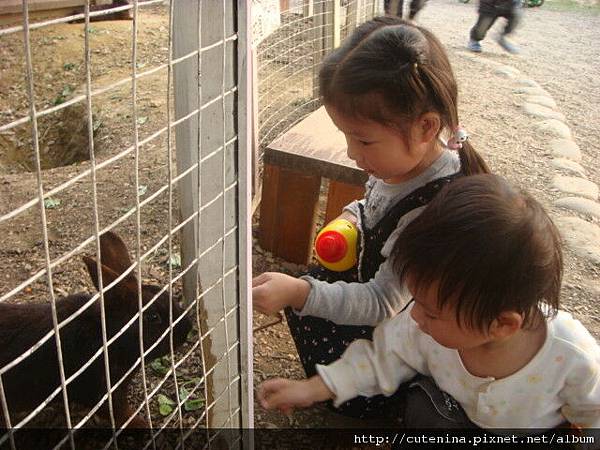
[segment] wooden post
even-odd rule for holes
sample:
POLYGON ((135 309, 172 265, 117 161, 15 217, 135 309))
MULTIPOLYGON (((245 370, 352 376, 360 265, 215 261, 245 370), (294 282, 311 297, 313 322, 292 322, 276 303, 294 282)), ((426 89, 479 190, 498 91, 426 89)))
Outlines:
POLYGON ((340 0, 332 0, 332 5, 333 9, 332 13, 333 17, 332 24, 333 28, 332 32, 333 38, 332 44, 333 48, 337 48, 340 44, 341 36, 341 13, 340 0))
MULTIPOLYGON (((85 0, 28 0, 28 7, 30 12, 47 11, 84 6, 86 2, 85 0)), ((9 14, 20 14, 22 11, 23 0, 2 0, 0 6, 0 15, 9 14)))
MULTIPOLYGON (((223 190, 237 171, 232 167, 245 163, 243 158, 236 163, 236 152, 247 152, 245 144, 225 145, 245 119, 245 103, 240 103, 241 113, 236 110, 236 102, 232 97, 222 98, 199 111, 200 107, 230 88, 232 82, 237 84, 238 72, 234 66, 236 59, 242 57, 243 71, 247 66, 246 56, 238 54, 235 46, 222 44, 213 51, 202 52, 201 48, 223 40, 234 33, 236 20, 225 20, 223 2, 202 2, 202 11, 198 11, 200 2, 196 0, 178 0, 174 6, 173 28, 174 36, 174 59, 196 51, 201 53, 177 63, 174 67, 175 113, 177 119, 198 111, 176 127, 177 169, 180 174, 204 158, 220 149, 216 156, 209 158, 176 184, 182 221, 197 211, 199 215, 182 228, 182 266, 187 268, 199 253, 205 253, 201 260, 183 276, 184 295, 187 301, 197 299, 203 334, 210 329, 209 335, 203 339, 204 368, 210 372, 205 381, 208 392, 207 405, 212 405, 208 414, 208 426, 215 428, 239 427, 242 414, 234 413, 240 406, 242 394, 239 381, 233 384, 231 380, 239 374, 247 361, 242 362, 241 344, 230 348, 240 337, 240 331, 248 329, 240 324, 241 307, 238 302, 247 300, 247 296, 240 293, 240 281, 247 281, 247 274, 234 272, 225 277, 224 273, 230 263, 236 264, 247 252, 239 250, 238 246, 247 244, 242 235, 248 229, 237 221, 247 213, 240 204, 247 180, 240 179, 238 189, 223 190), (213 286, 208 292, 198 293, 199 280, 206 286, 213 286), (225 236, 225 230, 235 225, 239 226, 238 232, 225 236), (225 312, 237 305, 239 309, 227 317, 225 312)), ((245 45, 246 40, 238 39, 236 45, 245 45)), ((240 87, 242 93, 248 97, 247 89, 240 87)), ((228 9, 229 13, 236 11, 234 7, 228 9)))
POLYGON ((260 155, 258 113, 259 109, 259 98, 258 87, 259 83, 258 76, 258 62, 256 56, 256 49, 253 45, 250 50, 250 56, 247 63, 250 65, 251 75, 250 88, 251 96, 249 99, 249 103, 251 103, 252 114, 251 118, 252 132, 252 164, 253 168, 252 177, 252 199, 257 198, 260 194, 260 182, 259 163, 260 155))
MULTIPOLYGON (((174 9, 173 26, 173 60, 198 48, 199 44, 198 28, 196 20, 198 16, 198 3, 193 0, 181 0, 174 9)), ((199 108, 198 87, 198 63, 197 58, 190 58, 174 66, 175 120, 185 116, 199 108)), ((176 136, 177 166, 177 172, 181 173, 198 162, 198 130, 199 118, 198 114, 175 127, 176 136)), ((179 193, 181 219, 184 220, 198 211, 198 173, 196 169, 178 183, 182 188, 179 193)), ((186 267, 196 258, 197 240, 197 217, 182 228, 181 257, 182 267, 186 267)), ((194 301, 198 294, 198 287, 197 264, 183 276, 184 297, 187 303, 194 301)))
POLYGON ((349 3, 347 7, 346 24, 345 24, 349 29, 350 34, 355 25, 359 23, 358 20, 359 4, 359 0, 354 0, 349 3))
POLYGON ((373 0, 372 3, 372 13, 371 17, 374 17, 378 15, 380 10, 379 4, 381 0, 373 0))
POLYGON ((365 190, 364 185, 357 185, 345 183, 333 180, 330 180, 329 185, 328 195, 325 218, 325 223, 327 223, 334 219, 341 214, 344 207, 353 201, 364 197, 365 190))
MULTIPOLYGON (((255 53, 252 49, 251 0, 239 0, 237 9, 238 33, 237 48, 238 76, 238 138, 237 161, 239 169, 238 190, 238 248, 239 260, 238 281, 240 313, 240 385, 241 427, 248 429, 254 428, 253 367, 252 306, 250 292, 252 273, 252 238, 251 234, 252 214, 252 188, 258 185, 258 159, 257 159, 252 173, 252 158, 248 157, 249 151, 253 147, 255 158, 258 158, 258 141, 257 106, 258 98, 255 53), (250 110, 248 103, 252 106, 250 110)), ((249 448, 253 448, 252 436, 250 442, 249 448)), ((258 187, 254 192, 258 196, 258 187)))
POLYGON ((260 209, 260 222, 259 243, 262 248, 288 261, 300 264, 307 264, 310 257, 315 228, 315 216, 317 211, 321 177, 313 175, 307 175, 287 169, 265 163, 262 198, 260 209))
POLYGON ((314 14, 314 0, 303 0, 303 13, 304 17, 312 17, 314 14))
POLYGON ((322 29, 323 33, 323 41, 324 55, 330 52, 334 47, 334 24, 333 15, 334 5, 336 2, 336 0, 323 0, 324 12, 323 10, 324 25, 322 29))
POLYGON ((325 33, 325 23, 326 25, 325 17, 326 11, 325 2, 329 0, 318 0, 314 5, 313 28, 313 56, 314 54, 313 63, 313 98, 319 98, 319 90, 318 75, 323 57, 326 50, 324 37, 325 33))

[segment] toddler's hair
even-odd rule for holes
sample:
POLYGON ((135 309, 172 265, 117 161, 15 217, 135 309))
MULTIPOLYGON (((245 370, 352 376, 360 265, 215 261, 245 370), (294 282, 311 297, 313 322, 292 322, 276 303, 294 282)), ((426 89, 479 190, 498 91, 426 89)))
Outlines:
POLYGON ((542 206, 529 194, 513 187, 500 176, 486 174, 458 178, 440 191, 423 212, 405 228, 398 238, 392 253, 393 266, 404 284, 409 276, 416 292, 438 281, 438 305, 441 309, 446 304, 456 306, 457 322, 484 331, 503 311, 516 311, 524 316, 524 327, 532 323, 540 302, 547 302, 546 316, 554 315, 558 309, 563 267, 560 236, 554 224, 542 206))
MULTIPOLYGON (((442 129, 454 130, 459 124, 457 105, 457 86, 449 60, 441 43, 430 31, 397 17, 385 16, 375 18, 359 26, 343 45, 329 54, 325 59, 319 73, 320 94, 324 104, 332 106, 348 117, 365 118, 389 126, 399 128, 405 136, 409 126, 423 113, 436 112, 441 115, 442 129)), ((466 175, 490 172, 485 162, 467 140, 459 152, 461 161, 462 171, 466 175)))

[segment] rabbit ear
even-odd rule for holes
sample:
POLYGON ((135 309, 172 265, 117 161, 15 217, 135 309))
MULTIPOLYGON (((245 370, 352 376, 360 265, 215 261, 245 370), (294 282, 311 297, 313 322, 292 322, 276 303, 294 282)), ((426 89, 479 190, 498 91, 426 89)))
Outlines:
MULTIPOLYGON (((123 279, 112 288, 105 293, 105 298, 110 300, 118 296, 122 302, 123 301, 128 299, 137 300, 137 281, 136 277, 130 274, 123 279)), ((84 255, 83 260, 87 267, 88 272, 97 290, 99 290, 99 283, 97 269, 97 261, 94 259, 84 255)), ((119 277, 120 274, 103 264, 101 267, 102 273, 103 286, 105 287, 119 277)))
POLYGON ((100 236, 100 244, 102 265, 111 269, 120 275, 132 264, 126 244, 114 233, 109 231, 100 236))

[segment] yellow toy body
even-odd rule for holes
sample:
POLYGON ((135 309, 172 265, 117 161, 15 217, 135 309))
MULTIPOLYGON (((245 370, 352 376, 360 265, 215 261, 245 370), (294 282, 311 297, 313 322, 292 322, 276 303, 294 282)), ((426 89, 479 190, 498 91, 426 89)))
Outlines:
POLYGON ((331 222, 320 231, 316 237, 314 247, 317 260, 325 267, 330 270, 339 272, 348 270, 355 266, 357 262, 357 247, 358 231, 355 225, 349 221, 344 219, 336 219, 331 222))

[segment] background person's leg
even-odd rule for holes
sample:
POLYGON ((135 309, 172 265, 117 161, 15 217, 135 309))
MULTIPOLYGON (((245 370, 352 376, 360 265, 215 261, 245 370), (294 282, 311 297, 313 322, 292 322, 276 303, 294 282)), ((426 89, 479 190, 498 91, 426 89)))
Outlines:
POLYGON ((409 19, 412 21, 419 12, 425 5, 427 1, 428 0, 411 0, 410 4, 409 19))
POLYGON ((517 7, 506 17, 507 21, 503 31, 503 35, 507 35, 513 32, 520 23, 522 14, 521 7, 517 7))
POLYGON ((480 13, 477 21, 473 27, 470 31, 470 36, 471 40, 475 41, 479 41, 483 40, 489 30, 496 20, 497 16, 493 15, 483 14, 480 13))
POLYGON ((506 39, 506 36, 513 32, 520 23, 522 13, 520 5, 514 3, 512 10, 504 16, 506 19, 506 24, 502 33, 497 40, 498 44, 505 50, 510 53, 515 54, 519 53, 519 48, 513 43, 506 39))
POLYGON ((479 53, 482 49, 480 42, 485 36, 487 32, 491 27, 497 18, 496 15, 487 14, 480 11, 477 21, 473 27, 470 31, 470 38, 469 42, 467 46, 469 50, 479 53))
POLYGON ((395 15, 402 18, 403 6, 403 0, 384 0, 384 11, 386 14, 395 15))

